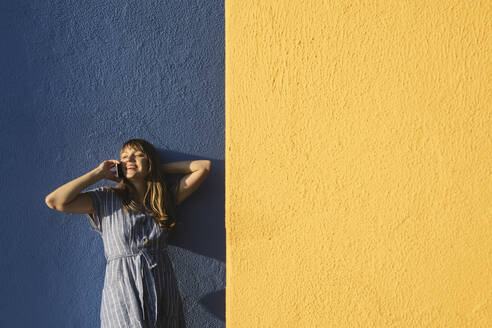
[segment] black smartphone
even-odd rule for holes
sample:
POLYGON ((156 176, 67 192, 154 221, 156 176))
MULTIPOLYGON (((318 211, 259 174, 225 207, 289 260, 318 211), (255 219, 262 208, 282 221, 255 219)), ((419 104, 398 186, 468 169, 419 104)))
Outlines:
POLYGON ((123 178, 124 175, 123 174, 122 168, 121 164, 118 164, 117 162, 116 167, 116 177, 121 178, 123 178))

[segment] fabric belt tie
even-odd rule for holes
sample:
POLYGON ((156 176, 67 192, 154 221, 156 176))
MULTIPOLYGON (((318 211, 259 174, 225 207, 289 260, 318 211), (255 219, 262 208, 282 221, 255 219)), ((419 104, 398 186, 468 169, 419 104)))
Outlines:
POLYGON ((147 320, 144 307, 144 292, 143 279, 145 279, 151 283, 152 291, 154 299, 154 315, 153 322, 155 326, 158 317, 157 294, 155 281, 151 270, 157 266, 157 262, 154 256, 157 252, 164 252, 168 250, 166 248, 162 249, 155 249, 142 248, 138 253, 132 253, 124 254, 108 256, 107 261, 108 262, 118 258, 139 256, 144 258, 147 264, 148 270, 144 270, 144 266, 141 265, 142 261, 137 261, 138 266, 140 266, 139 271, 141 276, 140 279, 136 279, 136 284, 139 294, 140 305, 144 320, 147 320))

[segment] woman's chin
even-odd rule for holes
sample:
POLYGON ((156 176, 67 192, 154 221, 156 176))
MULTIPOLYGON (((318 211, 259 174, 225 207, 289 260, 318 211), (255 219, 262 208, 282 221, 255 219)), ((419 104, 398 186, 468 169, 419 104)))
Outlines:
POLYGON ((131 174, 132 175, 128 175, 127 174, 126 179, 133 182, 136 181, 143 180, 143 178, 137 175, 131 174))
POLYGON ((126 171, 125 174, 126 178, 129 179, 135 177, 135 172, 132 170, 128 171, 126 171))

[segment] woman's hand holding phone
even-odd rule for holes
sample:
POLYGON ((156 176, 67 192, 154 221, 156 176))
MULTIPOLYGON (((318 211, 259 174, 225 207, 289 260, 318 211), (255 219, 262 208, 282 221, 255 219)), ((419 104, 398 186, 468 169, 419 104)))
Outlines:
POLYGON ((121 164, 120 161, 114 160, 104 160, 96 169, 100 177, 106 179, 111 180, 116 182, 120 182, 123 178, 116 175, 116 171, 111 170, 112 168, 116 166, 116 164, 121 164))

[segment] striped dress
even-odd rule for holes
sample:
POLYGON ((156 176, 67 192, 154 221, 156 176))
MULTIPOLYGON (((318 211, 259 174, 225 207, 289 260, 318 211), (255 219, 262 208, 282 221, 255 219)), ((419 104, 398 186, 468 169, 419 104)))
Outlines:
MULTIPOLYGON (((104 187, 98 187, 87 191, 93 202, 94 214, 86 214, 91 229, 99 233, 103 240, 105 257, 107 261, 102 296, 100 312, 101 328, 151 328, 185 328, 185 321, 182 302, 176 278, 167 251, 167 241, 168 233, 156 224, 151 215, 130 211, 130 214, 123 210, 118 194, 104 187)), ((174 202, 177 184, 171 189, 174 202)))

